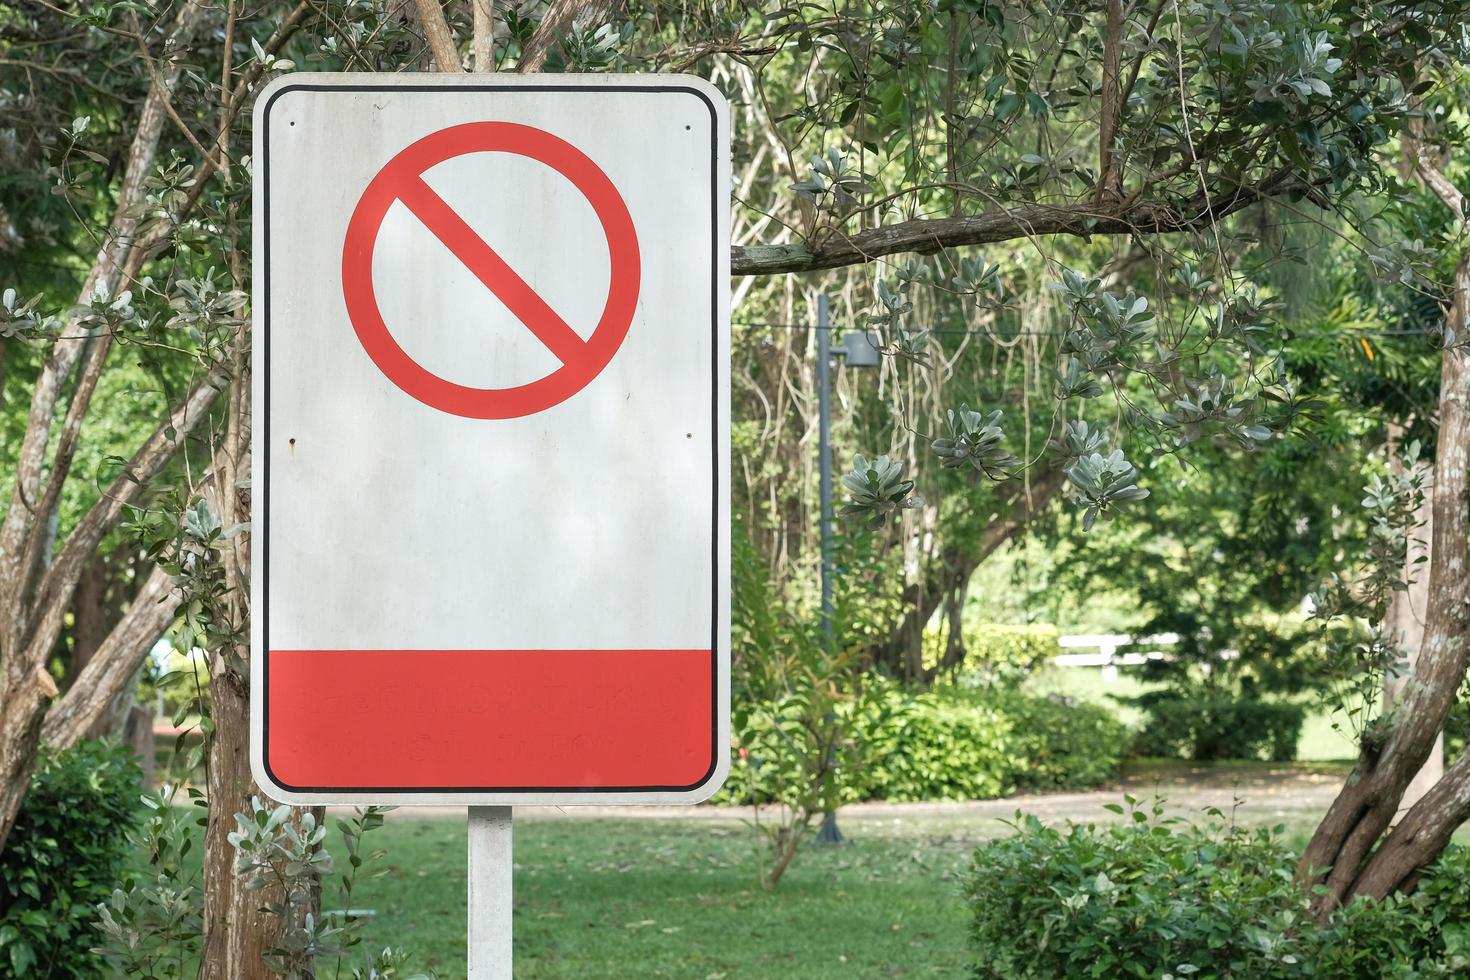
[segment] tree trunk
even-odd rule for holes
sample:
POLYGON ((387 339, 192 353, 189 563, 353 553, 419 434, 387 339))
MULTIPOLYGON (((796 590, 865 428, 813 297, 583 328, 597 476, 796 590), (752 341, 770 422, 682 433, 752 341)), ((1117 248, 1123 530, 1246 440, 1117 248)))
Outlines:
POLYGON ((963 606, 968 592, 971 575, 966 575, 943 599, 946 633, 944 647, 936 666, 922 670, 925 682, 931 682, 943 672, 957 668, 965 661, 968 652, 963 633, 963 606))
POLYGON ((107 560, 99 553, 87 562, 72 599, 71 650, 67 661, 66 680, 68 685, 74 682, 115 624, 117 617, 108 604, 111 583, 107 560))
POLYGON ((494 70, 494 26, 493 0, 471 0, 472 12, 471 70, 477 73, 490 72, 494 70))
POLYGON ((8 834, 28 787, 38 745, 43 712, 36 708, 45 706, 58 692, 54 680, 43 665, 38 665, 18 682, 6 683, 5 690, 7 701, 6 709, 0 716, 0 847, 8 834))
MULTIPOLYGON (((209 802, 205 841, 204 872, 205 889, 204 939, 199 976, 203 980, 275 980, 277 975, 265 962, 265 953, 282 945, 282 937, 289 923, 261 910, 266 905, 284 900, 278 886, 249 891, 235 871, 236 850, 227 838, 236 827, 235 814, 252 812, 252 798, 264 796, 253 780, 249 758, 249 680, 226 665, 223 654, 214 656, 210 682, 211 716, 215 729, 210 741, 208 792, 209 802)), ((319 916, 320 892, 318 888, 301 914, 319 916)), ((293 808, 288 822, 298 827, 307 808, 293 808)), ((319 826, 324 818, 324 808, 311 808, 319 826)))
POLYGON ((263 953, 277 942, 280 925, 258 910, 269 899, 264 893, 247 891, 235 871, 236 851, 227 838, 235 828, 235 813, 251 811, 250 799, 259 793, 251 774, 248 752, 249 706, 248 680, 223 665, 224 656, 215 656, 210 681, 211 718, 215 729, 210 741, 208 781, 209 806, 205 842, 204 875, 205 890, 204 937, 200 971, 201 980, 272 980, 274 975, 264 963, 263 953))
POLYGON ((106 723, 114 705, 133 682, 149 651, 174 619, 181 597, 168 574, 155 568, 127 610, 65 694, 45 715, 41 738, 55 748, 64 748, 88 737, 106 723))
POLYGON ((142 785, 146 791, 153 788, 156 759, 156 738, 153 727, 153 712, 150 706, 132 704, 127 711, 121 730, 122 741, 135 751, 142 773, 142 785))
POLYGON ((614 0, 551 0, 531 38, 527 41, 515 70, 521 73, 537 73, 541 71, 552 48, 560 43, 561 37, 578 28, 586 29, 601 26, 610 14, 614 0))
MULTIPOLYGON (((142 486, 159 470, 212 401, 216 390, 196 388, 134 456, 127 467, 77 525, 45 572, 33 598, 29 590, 30 570, 42 565, 41 551, 51 552, 43 531, 69 473, 77 438, 112 341, 111 333, 77 335, 77 316, 67 316, 64 338, 55 340, 32 390, 31 404, 15 465, 15 482, 0 530, 0 848, 8 837, 33 768, 44 716, 57 687, 45 669, 83 566, 142 486), (75 369, 76 376, 49 467, 47 455, 62 393, 75 369)), ((179 65, 172 61, 161 75, 155 75, 138 117, 112 220, 78 294, 78 307, 90 305, 99 286, 116 296, 120 284, 130 283, 142 267, 147 249, 134 246, 146 181, 151 174, 179 65)), ((169 40, 180 51, 202 20, 203 0, 187 0, 179 6, 169 40)))
POLYGON ((1025 529, 1029 522, 1042 512, 1065 484, 1065 474, 1054 470, 1046 473, 1027 489, 1017 484, 1007 499, 1008 517, 993 521, 984 530, 978 542, 967 548, 951 544, 942 548, 938 559, 921 580, 908 586, 903 595, 905 613, 886 638, 870 651, 874 663, 910 680, 923 681, 926 677, 922 662, 922 641, 924 629, 947 597, 957 595, 961 604, 971 575, 986 558, 1025 529))
MULTIPOLYGON (((1416 531, 1411 533, 1404 564, 1404 581, 1409 583, 1405 590, 1394 592, 1384 626, 1404 655, 1411 675, 1424 641, 1424 628, 1428 596, 1428 570, 1432 557, 1429 553, 1429 542, 1433 532, 1432 509, 1432 472, 1428 464, 1421 461, 1415 467, 1422 474, 1425 493, 1415 514, 1416 531)), ((1444 773, 1443 733, 1441 732, 1425 762, 1406 789, 1396 817, 1404 814, 1435 785, 1444 773)), ((1383 705, 1385 714, 1403 699, 1409 679, 1409 675, 1388 679, 1385 685, 1383 705)), ((1402 472, 1402 460, 1395 451, 1389 464, 1395 471, 1402 472)), ((1401 432, 1391 432, 1390 444, 1396 448, 1401 438, 1401 432)))
POLYGON ((34 763, 44 717, 58 689, 44 666, 62 628, 65 611, 84 564, 109 530, 116 526, 125 508, 167 463, 177 446, 205 416, 218 391, 219 374, 212 372, 196 385, 175 408, 76 526, 46 573, 32 605, 17 608, 18 623, 0 623, 5 632, 3 678, 0 682, 0 847, 11 829, 34 763))
MULTIPOLYGON (((209 802, 204 861, 205 903, 204 915, 205 939, 199 976, 208 980, 268 980, 272 975, 262 955, 278 942, 282 923, 272 921, 258 909, 269 899, 264 893, 245 890, 235 871, 236 851, 227 836, 235 829, 235 813, 251 811, 251 799, 261 793, 252 776, 249 757, 250 729, 249 676, 235 667, 249 663, 249 643, 212 652, 210 672, 210 716, 213 727, 209 742, 208 794, 209 802)), ((224 527, 250 519, 246 491, 238 485, 238 473, 248 473, 250 379, 242 371, 232 389, 229 428, 212 498, 224 527)), ((224 553, 230 622, 243 625, 248 619, 248 574, 240 574, 249 562, 247 539, 241 534, 224 553)))
MULTIPOLYGON (((278 941, 281 923, 269 921, 259 910, 268 898, 246 890, 235 872, 236 851, 227 838, 235 827, 235 813, 250 813, 252 798, 261 794, 250 768, 249 643, 210 651, 210 717, 213 728, 209 736, 208 793, 209 802, 204 864, 205 900, 204 919, 205 939, 199 976, 208 980, 265 980, 271 976, 262 955, 278 941)), ((249 491, 240 485, 240 475, 249 473, 251 380, 247 366, 246 335, 242 327, 230 400, 227 430, 207 497, 212 503, 224 528, 250 520, 249 491)), ((227 588, 223 614, 230 624, 243 629, 249 618, 249 540, 244 534, 224 543, 221 555, 227 588)))
POLYGON ((1416 804, 1406 810, 1383 844, 1373 855, 1353 886, 1353 894, 1379 899, 1397 891, 1413 891, 1423 869, 1436 860, 1450 841, 1453 834, 1470 816, 1470 756, 1462 756, 1439 781, 1433 784, 1416 804))
MULTIPOLYGON (((1399 841, 1375 857, 1374 847, 1393 822, 1407 788, 1434 749, 1442 724, 1454 702, 1470 656, 1465 634, 1470 627, 1470 578, 1466 574, 1467 538, 1466 471, 1470 438, 1470 367, 1464 347, 1454 346, 1443 351, 1439 401, 1439 426, 1433 485, 1431 555, 1423 642, 1413 672, 1396 709, 1365 734, 1356 767, 1304 850, 1296 876, 1305 888, 1322 883, 1327 887, 1312 897, 1312 910, 1319 919, 1356 894, 1376 892, 1390 879, 1406 880, 1413 874, 1390 862, 1432 858, 1439 852, 1428 850, 1445 822, 1457 815, 1464 792, 1463 760, 1406 815, 1395 834, 1399 841)), ((1447 332, 1457 345, 1465 343, 1470 284, 1469 255, 1457 267, 1447 332)))
MULTIPOLYGON (((204 921, 205 937, 200 970, 202 980, 271 980, 275 973, 265 964, 264 953, 280 944, 288 923, 260 911, 265 904, 283 899, 275 887, 248 891, 235 873, 236 850, 227 838, 235 828, 235 813, 251 813, 253 797, 265 797, 252 776, 249 754, 250 718, 249 642, 211 651, 210 696, 212 731, 209 744, 208 803, 204 865, 205 897, 204 921)), ((209 497, 225 528, 250 522, 251 387, 248 332, 243 327, 237 344, 226 435, 211 475, 209 497)), ((228 596, 221 614, 243 631, 250 619, 250 535, 241 533, 223 542, 221 553, 228 596)), ((319 888, 300 914, 319 915, 319 888)), ((293 808, 289 821, 298 826, 307 809, 293 808)), ((325 809, 312 808, 319 825, 325 809)))

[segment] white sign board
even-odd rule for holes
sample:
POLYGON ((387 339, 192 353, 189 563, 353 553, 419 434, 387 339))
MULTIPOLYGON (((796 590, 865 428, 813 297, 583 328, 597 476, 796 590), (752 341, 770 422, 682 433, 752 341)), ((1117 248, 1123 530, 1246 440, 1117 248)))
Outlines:
POLYGON ((293 75, 269 85, 255 106, 252 758, 256 780, 276 799, 294 803, 518 803, 697 802, 723 782, 728 753, 729 160, 727 103, 709 83, 687 76, 293 75))

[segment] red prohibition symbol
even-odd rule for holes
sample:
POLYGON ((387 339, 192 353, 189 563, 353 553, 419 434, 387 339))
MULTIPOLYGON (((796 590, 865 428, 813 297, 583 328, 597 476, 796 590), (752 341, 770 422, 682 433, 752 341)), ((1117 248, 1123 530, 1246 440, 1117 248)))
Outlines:
POLYGON ((627 206, 610 179, 593 161, 571 144, 538 128, 506 122, 488 121, 453 126, 423 137, 392 158, 367 186, 350 219, 342 256, 342 283, 348 314, 361 345, 384 375, 403 391, 427 406, 458 416, 481 419, 511 419, 544 411, 577 393, 597 376, 617 352, 631 325, 640 289, 641 269, 637 236, 627 206), (549 375, 517 387, 500 389, 463 386, 439 377, 413 360, 394 339, 379 310, 372 277, 373 254, 384 217, 395 202, 401 202, 459 259, 562 364, 549 375), (585 341, 422 178, 427 169, 454 157, 483 151, 523 155, 552 169, 572 183, 588 200, 601 224, 611 259, 608 298, 592 336, 585 341))

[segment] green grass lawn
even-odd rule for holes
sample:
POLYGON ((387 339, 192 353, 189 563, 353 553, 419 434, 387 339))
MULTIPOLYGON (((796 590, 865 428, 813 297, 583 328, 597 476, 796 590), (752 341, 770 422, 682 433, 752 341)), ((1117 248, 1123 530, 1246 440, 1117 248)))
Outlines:
POLYGON ((1346 715, 1331 715, 1321 710, 1307 713, 1298 747, 1298 759, 1306 761, 1339 760, 1352 760, 1357 754, 1346 715), (1333 727, 1334 721, 1340 726, 1336 731, 1333 727))
MULTIPOLYGON (((840 821, 851 842, 838 848, 804 847, 776 893, 758 886, 756 836, 738 817, 635 819, 601 818, 519 819, 515 829, 515 941, 517 978, 739 978, 958 977, 966 975, 968 915, 959 879, 975 846, 1008 830, 1001 821, 1015 812, 1006 806, 978 810, 890 811, 884 815, 844 813, 840 821)), ((340 975, 326 962, 318 975, 341 980, 368 950, 401 946, 413 971, 432 972, 442 980, 465 977, 466 826, 463 816, 424 816, 404 807, 364 841, 364 851, 383 850, 386 856, 368 865, 349 906, 373 911, 363 928, 364 945, 351 952, 340 975)), ((1142 799, 1158 791, 1180 806, 1183 792, 1174 782, 1182 767, 1239 775, 1242 794, 1255 793, 1256 778, 1282 769, 1276 764, 1241 762, 1202 767, 1170 760, 1129 763, 1129 777, 1156 778, 1161 787, 1131 790, 1142 799)), ((1282 823, 1295 846, 1302 845, 1319 815, 1317 809, 1292 807, 1289 800, 1240 817, 1251 825, 1282 823)), ((1065 793, 1047 818, 1106 822, 1115 818, 1095 800, 1066 803, 1065 793)), ((323 910, 344 907, 335 875, 325 881, 323 910)), ((345 871, 340 835, 332 828, 327 844, 345 871)), ((1195 803, 1180 813, 1191 821, 1208 819, 1195 803)), ((1027 807, 1053 806, 1033 799, 1027 807)), ((197 869, 197 845, 189 861, 197 869)))
MULTIPOLYGON (((956 875, 981 835, 929 835, 888 821, 852 820, 843 823, 853 842, 837 848, 811 848, 801 854, 775 893, 765 893, 757 883, 753 835, 737 821, 623 820, 522 820, 515 828, 515 945, 517 978, 749 978, 956 977, 965 974, 967 914, 956 875)), ((415 969, 432 970, 441 978, 465 977, 466 828, 463 819, 424 819, 400 809, 368 840, 386 851, 382 876, 359 883, 351 904, 376 912, 365 931, 366 947, 402 946, 415 969)), ((335 907, 328 888, 323 908, 335 907)))
MULTIPOLYGON (((739 819, 521 819, 515 829, 515 941, 517 978, 736 978, 959 977, 967 973, 967 913, 958 878, 976 844, 1006 831, 996 818, 953 812, 887 818, 843 816, 842 825, 852 842, 839 848, 804 848, 776 893, 765 893, 758 884, 756 837, 739 819)), ((351 967, 364 950, 402 946, 412 969, 448 980, 465 977, 466 826, 463 818, 424 817, 407 808, 390 814, 383 828, 372 833, 364 846, 387 854, 368 868, 381 874, 360 880, 350 905, 374 913, 363 929, 364 943, 344 966, 351 967)), ((1144 687, 1124 673, 1109 680, 1096 668, 1050 671, 1036 678, 1035 688, 1102 702, 1134 722, 1137 714, 1111 697, 1137 695, 1144 687)), ((1313 715, 1302 735, 1303 760, 1342 759, 1351 752, 1325 716, 1313 715)), ((1130 780, 1157 775, 1164 795, 1174 792, 1166 778, 1188 763, 1134 759, 1125 769, 1130 780)), ((1288 811, 1286 836, 1298 846, 1306 840, 1317 814, 1288 811)), ((1281 768, 1274 763, 1217 763, 1211 769, 1238 771, 1245 786, 1256 775, 1281 768)), ((343 907, 332 878, 323 897, 324 910, 343 907)), ((339 860, 344 855, 334 829, 328 843, 339 860)), ((1108 819, 1101 809, 1076 816, 1081 819, 1108 819)), ((1271 812, 1262 812, 1260 821, 1277 822, 1271 812)), ((328 963, 321 976, 337 976, 328 963)))

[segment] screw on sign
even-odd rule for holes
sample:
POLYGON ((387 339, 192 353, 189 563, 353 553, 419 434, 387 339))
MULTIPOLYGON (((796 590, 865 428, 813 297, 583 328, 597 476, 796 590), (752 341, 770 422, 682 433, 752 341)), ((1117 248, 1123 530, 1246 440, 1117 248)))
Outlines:
POLYGON ((500 419, 529 415, 560 403, 583 388, 617 353, 629 327, 638 301, 640 268, 637 234, 623 199, 603 171, 575 146, 543 130, 513 123, 490 121, 465 124, 435 132, 412 144, 389 162, 366 189, 352 217, 342 256, 342 284, 348 311, 362 345, 385 375, 413 398, 442 411, 471 418, 500 419), (543 379, 508 389, 466 387, 446 380, 420 366, 396 343, 379 310, 372 281, 373 252, 383 221, 394 202, 402 202, 563 364, 543 379), (612 264, 607 302, 592 337, 586 342, 423 179, 423 172, 453 157, 482 151, 523 155, 550 167, 571 182, 592 205, 606 238, 612 264))

